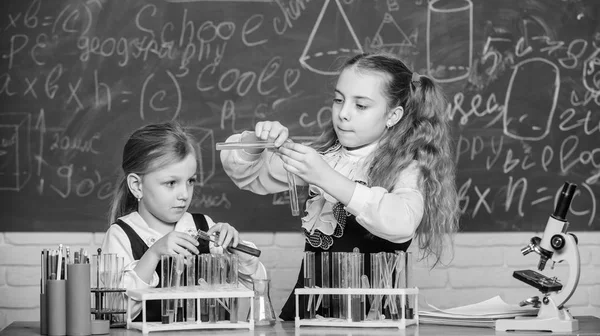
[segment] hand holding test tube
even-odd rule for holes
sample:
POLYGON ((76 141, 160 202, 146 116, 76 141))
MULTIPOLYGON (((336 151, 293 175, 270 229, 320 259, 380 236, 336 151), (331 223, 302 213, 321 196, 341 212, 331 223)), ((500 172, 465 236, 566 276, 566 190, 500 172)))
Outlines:
MULTIPOLYGON (((216 144, 216 150, 235 150, 239 149, 260 148, 265 149, 276 148, 273 142, 265 141, 254 141, 252 142, 220 142, 216 144)), ((298 197, 296 185, 295 176, 291 173, 287 171, 287 180, 289 189, 289 193, 290 205, 292 216, 300 216, 298 197)))

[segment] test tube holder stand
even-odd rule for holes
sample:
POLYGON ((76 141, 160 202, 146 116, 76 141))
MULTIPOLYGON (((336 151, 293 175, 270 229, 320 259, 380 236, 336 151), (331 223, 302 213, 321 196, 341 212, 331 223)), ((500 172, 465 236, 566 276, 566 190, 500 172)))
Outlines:
POLYGON ((200 319, 200 299, 221 298, 250 298, 250 316, 253 316, 254 305, 253 303, 254 291, 247 288, 242 285, 200 285, 196 286, 184 286, 176 288, 160 288, 138 289, 127 290, 128 301, 128 306, 132 305, 132 300, 141 301, 143 306, 146 307, 146 301, 153 300, 180 299, 196 299, 196 316, 198 316, 196 321, 177 322, 166 324, 159 322, 150 322, 146 321, 146 309, 142 310, 142 322, 133 322, 132 318, 129 312, 127 314, 127 328, 140 330, 144 334, 157 331, 185 330, 202 329, 254 329, 254 323, 253 319, 246 321, 240 321, 233 323, 228 321, 208 322, 202 322, 200 319))
POLYGON ((302 326, 337 327, 365 327, 369 328, 388 327, 386 328, 395 327, 399 329, 406 329, 407 326, 414 325, 418 325, 418 288, 319 288, 305 288, 295 288, 295 298, 296 310, 295 327, 298 328, 302 326), (401 307, 405 307, 409 296, 414 304, 413 310, 414 312, 413 318, 409 319, 404 314, 400 314, 400 319, 394 320, 352 321, 351 316, 351 295, 391 295, 400 296, 401 303, 401 307), (347 314, 348 318, 344 319, 336 318, 308 319, 301 319, 298 314, 300 295, 314 295, 315 298, 321 295, 345 295, 348 297, 347 314))
POLYGON ((106 319, 107 316, 110 323, 110 328, 118 328, 125 327, 125 323, 121 322, 117 322, 113 321, 112 316, 115 315, 125 315, 127 311, 124 309, 115 309, 103 308, 102 302, 104 301, 104 298, 107 293, 123 293, 127 290, 124 288, 91 288, 91 291, 94 295, 94 307, 92 307, 91 312, 95 317, 95 319, 106 319))

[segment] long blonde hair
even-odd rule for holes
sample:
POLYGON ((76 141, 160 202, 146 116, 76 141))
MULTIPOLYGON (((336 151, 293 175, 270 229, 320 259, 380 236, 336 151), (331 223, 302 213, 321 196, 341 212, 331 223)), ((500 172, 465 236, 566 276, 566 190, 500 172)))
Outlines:
MULTIPOLYGON (((440 261, 446 239, 458 230, 459 213, 458 208, 458 200, 455 182, 455 166, 450 144, 451 140, 449 118, 445 115, 446 99, 438 85, 428 77, 416 75, 401 61, 393 56, 381 53, 358 55, 350 59, 343 65, 342 70, 351 67, 358 71, 367 71, 385 74, 384 78, 388 78, 385 95, 388 99, 388 110, 401 105, 404 109, 404 115, 398 123, 385 132, 378 147, 374 152, 368 172, 369 185, 382 187, 389 191, 394 188, 400 171, 408 167, 413 160, 417 161, 421 174, 420 186, 424 197, 424 215, 416 232, 420 249, 424 252, 423 257, 431 255, 435 256, 434 266, 440 261)), ((312 145, 317 151, 324 152, 337 144, 337 136, 332 127, 328 127, 312 145)))

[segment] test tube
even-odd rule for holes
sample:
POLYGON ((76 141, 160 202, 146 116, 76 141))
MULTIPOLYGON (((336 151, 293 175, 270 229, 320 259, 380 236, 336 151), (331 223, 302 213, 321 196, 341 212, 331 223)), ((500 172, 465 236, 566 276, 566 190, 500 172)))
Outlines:
MULTIPOLYGON (((362 271, 359 270, 360 261, 358 252, 349 253, 349 258, 348 262, 349 270, 349 288, 360 288, 361 279, 360 278, 362 271)), ((350 303, 351 307, 351 317, 352 321, 357 322, 361 321, 360 295, 356 294, 352 294, 350 303)))
MULTIPOLYGON (((173 255, 171 260, 173 264, 171 268, 172 273, 171 276, 171 287, 177 289, 184 284, 184 275, 185 263, 184 256, 180 254, 175 254, 177 255, 173 255)), ((183 322, 184 318, 184 314, 183 299, 174 299, 174 322, 183 322)))
POLYGON ((220 142, 216 143, 216 150, 234 150, 241 149, 258 148, 258 149, 262 148, 266 149, 270 148, 274 148, 276 147, 273 142, 269 141, 265 141, 257 140, 258 141, 246 142, 220 142))
MULTIPOLYGON (((371 284, 372 288, 382 288, 382 284, 381 279, 382 279, 381 258, 381 253, 370 253, 371 269, 371 284)), ((368 318, 372 320, 379 320, 381 316, 381 295, 374 295, 371 304, 370 310, 368 314, 368 318)))
MULTIPOLYGON (((218 256, 210 254, 210 264, 209 285, 213 287, 213 288, 217 286, 219 282, 220 278, 219 273, 219 263, 218 256)), ((209 309, 209 323, 216 323, 218 319, 217 303, 215 298, 208 299, 209 309)))
MULTIPOLYGON (((227 271, 229 259, 226 255, 218 255, 219 265, 219 284, 221 288, 227 286, 228 271, 227 271)), ((216 302, 219 304, 217 305, 218 311, 218 320, 223 321, 229 319, 229 298, 222 298, 216 302)))
MULTIPOLYGON (((413 260, 412 252, 405 252, 405 278, 406 288, 414 288, 412 276, 413 260)), ((413 298, 407 295, 406 300, 406 319, 412 319, 414 314, 414 307, 415 303, 413 298)))
MULTIPOLYGON (((330 288, 330 252, 321 252, 321 288, 330 288)), ((324 295, 322 300, 321 313, 322 317, 330 317, 330 295, 324 295)))
MULTIPOLYGON (((171 263, 172 255, 161 255, 161 288, 167 288, 171 287, 171 275, 172 261, 171 263)), ((174 299, 162 299, 161 302, 161 318, 162 324, 169 324, 174 322, 174 299)))
MULTIPOLYGON (((360 282, 359 286, 362 287, 362 282, 363 276, 367 276, 365 275, 364 258, 364 253, 359 253, 359 266, 360 278, 360 282)), ((365 320, 365 316, 366 312, 365 313, 366 305, 366 295, 361 295, 360 300, 361 300, 360 307, 360 312, 361 320, 365 320)))
MULTIPOLYGON (((210 282, 211 275, 210 271, 211 267, 211 255, 207 253, 205 254, 201 254, 199 260, 200 265, 200 270, 199 274, 200 274, 199 284, 208 285, 210 282)), ((200 299, 200 318, 201 322, 209 322, 209 304, 208 299, 200 299)))
MULTIPOLYGON (((101 279, 102 287, 108 289, 113 289, 113 275, 116 271, 116 260, 117 255, 114 253, 107 253, 103 254, 103 258, 104 262, 102 266, 101 273, 101 279)), ((113 299, 113 293, 108 292, 103 295, 103 305, 109 312, 112 311, 113 307, 112 303, 113 299)), ((110 314, 109 317, 110 320, 110 314)))
MULTIPOLYGON (((389 252, 382 252, 383 256, 384 283, 384 287, 389 289, 393 288, 393 272, 395 268, 396 262, 396 254, 389 252)), ((399 320, 398 311, 396 303, 395 295, 388 294, 385 298, 386 300, 384 306, 385 310, 386 318, 390 318, 393 320, 399 320)))
MULTIPOLYGON (((395 279, 394 288, 406 288, 405 261, 405 251, 395 251, 396 257, 395 279)), ((406 318, 405 308, 402 304, 402 297, 405 295, 398 295, 396 299, 396 303, 399 308, 399 312, 400 318, 406 318)))
MULTIPOLYGON (((349 269, 349 262, 350 258, 349 257, 350 253, 342 252, 341 256, 340 265, 340 288, 350 288, 349 269)), ((340 295, 340 318, 347 319, 352 318, 348 311, 349 304, 348 295, 340 295)))
MULTIPOLYGON (((331 255, 332 263, 331 280, 331 284, 332 288, 340 288, 340 274, 339 270, 340 260, 340 252, 332 252, 331 255)), ((331 317, 335 318, 339 318, 339 295, 334 293, 331 297, 331 317)))
MULTIPOLYGON (((123 288, 124 286, 123 280, 124 270, 124 258, 117 255, 116 259, 116 263, 114 283, 114 288, 123 288)), ((122 311, 126 309, 126 301, 124 292, 115 292, 114 294, 115 296, 113 305, 115 310, 122 311)), ((126 323, 125 314, 113 314, 113 320, 117 323, 126 323)))
POLYGON ((292 216, 300 216, 298 197, 296 183, 295 179, 295 175, 289 172, 287 172, 287 176, 289 192, 290 205, 291 209, 292 216))
MULTIPOLYGON (((305 288, 314 288, 315 284, 315 253, 311 251, 306 251, 304 258, 304 284, 305 288)), ((313 320, 316 316, 315 311, 315 300, 311 293, 307 298, 305 295, 306 311, 308 311, 308 318, 313 320)))
POLYGON ((91 288, 95 288, 96 292, 90 295, 92 296, 91 300, 91 304, 97 311, 94 317, 96 319, 101 319, 101 316, 99 312, 102 308, 102 296, 100 290, 99 292, 100 286, 100 282, 99 280, 100 276, 101 258, 101 254, 95 254, 91 256, 90 274, 91 288))
MULTIPOLYGON (((237 288, 239 285, 239 258, 237 254, 231 254, 229 258, 230 263, 228 279, 230 284, 233 288, 237 288)), ((239 298, 230 298, 230 323, 238 323, 238 318, 239 298)))
MULTIPOLYGON (((197 255, 192 255, 185 257, 185 278, 187 286, 194 286, 196 283, 196 263, 197 255)), ((186 322, 192 322, 196 321, 196 299, 186 299, 186 322)))

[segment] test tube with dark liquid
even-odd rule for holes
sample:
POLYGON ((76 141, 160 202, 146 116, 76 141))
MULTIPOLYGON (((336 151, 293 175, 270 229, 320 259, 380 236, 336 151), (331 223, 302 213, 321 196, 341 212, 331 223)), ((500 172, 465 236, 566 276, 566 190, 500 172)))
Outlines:
MULTIPOLYGON (((414 288, 412 277, 412 271, 413 263, 412 252, 405 252, 405 278, 406 288, 414 288)), ((406 300, 406 309, 405 313, 407 319, 413 319, 414 313, 414 307, 415 303, 413 298, 407 295, 406 300)))
MULTIPOLYGON (((322 288, 330 288, 330 252, 321 252, 321 278, 322 288)), ((321 315, 324 317, 330 317, 330 295, 324 295, 322 300, 321 311, 321 315)))
MULTIPOLYGON (((349 274, 348 272, 349 286, 351 288, 361 288, 361 282, 360 278, 363 270, 359 270, 360 261, 359 254, 361 253, 353 252, 348 254, 348 262, 349 274)), ((356 294, 352 294, 350 303, 351 307, 351 317, 352 321, 357 322, 362 321, 360 303, 361 305, 360 295, 356 294)))
MULTIPOLYGON (((304 284, 305 288, 314 288, 315 284, 315 253, 310 251, 306 251, 304 258, 304 284)), ((308 313, 308 318, 313 320, 316 316, 315 309, 316 298, 313 298, 312 294, 305 297, 305 306, 308 313)))
MULTIPOLYGON (((332 266, 332 270, 331 274, 332 282, 331 284, 332 288, 341 288, 341 257, 344 252, 331 252, 332 266)), ((341 295, 337 294, 332 295, 331 310, 331 317, 336 318, 340 318, 340 296, 341 295)))
MULTIPOLYGON (((209 279, 210 279, 209 286, 216 286, 220 280, 219 273, 219 263, 218 256, 210 254, 210 270, 209 279)), ((209 323, 216 323, 218 320, 218 315, 217 302, 215 298, 208 299, 209 305, 209 323)))
MULTIPOLYGON (((218 255, 219 263, 219 283, 218 281, 219 286, 225 286, 227 283, 227 278, 228 274, 227 270, 228 264, 228 259, 226 255, 218 255)), ((229 315, 228 311, 229 303, 229 298, 221 298, 217 301, 218 313, 218 320, 221 321, 229 320, 229 315)))
MULTIPOLYGON (((239 258, 237 254, 231 254, 229 259, 230 263, 228 279, 231 286, 237 289, 239 282, 239 276, 238 272, 239 264, 239 258)), ((239 298, 231 298, 230 305, 230 323, 238 323, 238 314, 239 298)))

